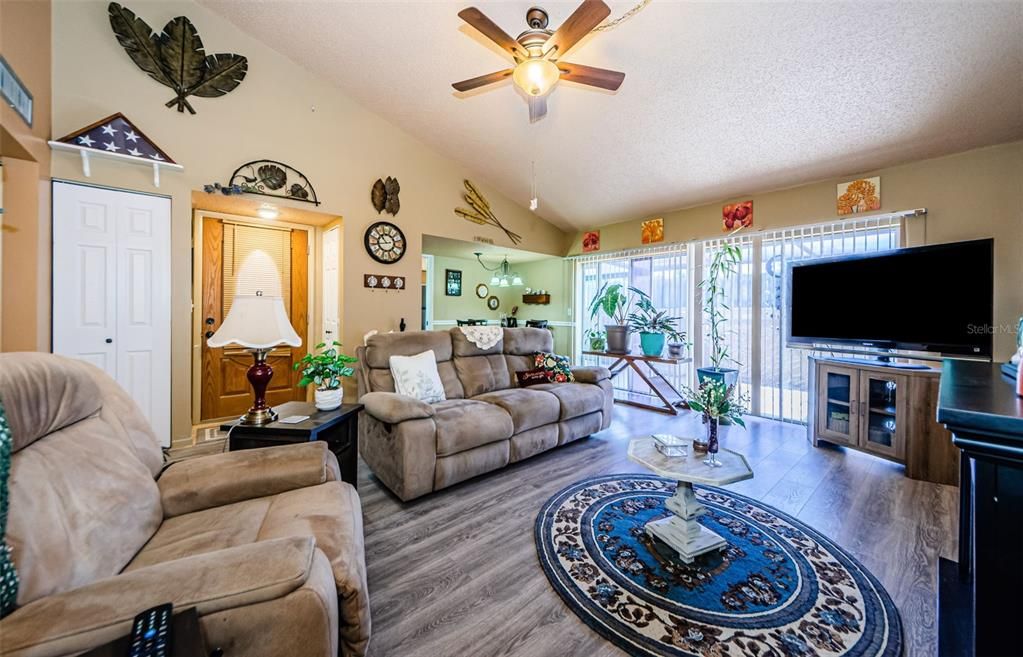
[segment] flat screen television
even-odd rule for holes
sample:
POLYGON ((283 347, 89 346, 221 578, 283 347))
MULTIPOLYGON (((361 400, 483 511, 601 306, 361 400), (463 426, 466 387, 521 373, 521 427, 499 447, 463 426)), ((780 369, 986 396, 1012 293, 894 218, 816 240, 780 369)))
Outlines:
POLYGON ((786 342, 794 344, 831 344, 932 352, 943 354, 991 358, 992 351, 993 311, 993 240, 987 239, 840 257, 809 260, 790 264, 787 274, 789 313, 786 342))

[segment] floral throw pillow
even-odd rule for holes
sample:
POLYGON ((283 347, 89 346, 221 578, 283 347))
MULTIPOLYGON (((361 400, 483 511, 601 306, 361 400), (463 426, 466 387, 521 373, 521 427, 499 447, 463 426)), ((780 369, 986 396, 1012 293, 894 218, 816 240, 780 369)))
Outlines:
POLYGON ((434 403, 446 400, 443 384, 439 375, 435 354, 432 349, 413 356, 391 356, 389 360, 389 366, 395 385, 395 391, 399 394, 410 396, 427 403, 434 403))
POLYGON ((556 383, 567 383, 576 381, 572 373, 568 357, 545 352, 536 352, 534 360, 534 367, 544 372, 549 382, 556 383))
POLYGON ((14 609, 19 586, 19 582, 11 556, 11 551, 5 540, 5 536, 8 507, 8 487, 13 445, 13 438, 7 422, 2 403, 0 401, 0 619, 14 609))

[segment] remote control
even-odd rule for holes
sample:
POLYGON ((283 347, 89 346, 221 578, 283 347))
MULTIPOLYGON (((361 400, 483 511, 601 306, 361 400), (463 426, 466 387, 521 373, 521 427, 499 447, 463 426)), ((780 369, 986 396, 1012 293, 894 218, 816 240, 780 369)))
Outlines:
POLYGON ((170 651, 172 604, 167 603, 152 608, 137 615, 133 622, 129 657, 170 657, 170 651))

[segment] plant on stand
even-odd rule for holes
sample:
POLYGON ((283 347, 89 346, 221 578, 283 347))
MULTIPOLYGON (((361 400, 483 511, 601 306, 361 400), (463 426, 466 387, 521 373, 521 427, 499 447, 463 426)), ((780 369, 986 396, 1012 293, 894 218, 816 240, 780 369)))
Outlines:
POLYGON ((318 343, 315 348, 321 352, 317 354, 308 353, 299 361, 294 364, 294 370, 302 370, 302 377, 298 384, 300 386, 316 385, 314 396, 316 409, 323 411, 333 410, 341 406, 343 398, 342 379, 354 375, 354 369, 351 365, 357 362, 356 358, 340 352, 341 342, 333 341, 328 349, 326 343, 318 343))
POLYGON ((683 356, 683 351, 692 344, 687 339, 685 331, 677 330, 674 329, 666 333, 669 353, 670 357, 678 358, 683 356))
POLYGON ((713 379, 704 379, 695 390, 688 387, 683 387, 683 393, 690 408, 701 413, 708 428, 707 452, 709 457, 703 463, 713 467, 719 467, 723 464, 716 457, 719 448, 718 433, 719 425, 723 420, 746 428, 742 416, 747 410, 748 397, 737 394, 735 384, 727 386, 720 381, 713 379))
POLYGON ((636 311, 629 314, 627 319, 630 329, 639 332, 642 350, 645 356, 660 356, 663 351, 666 339, 669 335, 684 342, 685 338, 684 333, 680 331, 678 325, 682 318, 669 316, 666 311, 658 311, 647 294, 631 287, 636 297, 636 311))
POLYGON ((734 386, 738 379, 738 369, 722 367, 727 363, 742 364, 731 356, 726 339, 726 327, 729 308, 725 303, 725 284, 728 278, 735 273, 742 260, 742 252, 740 246, 725 242, 715 253, 711 261, 706 278, 698 284, 704 293, 704 302, 703 311, 708 324, 708 334, 711 344, 710 360, 713 366, 697 368, 699 381, 717 380, 727 387, 734 386))
POLYGON ((639 292, 633 288, 617 283, 605 283, 600 289, 591 302, 589 307, 591 321, 596 320, 602 310, 611 323, 605 325, 607 336, 607 351, 614 353, 629 353, 629 330, 628 319, 632 303, 627 291, 639 292))
POLYGON ((591 351, 605 351, 607 344, 607 339, 606 332, 596 327, 592 327, 584 333, 584 338, 587 342, 591 351))

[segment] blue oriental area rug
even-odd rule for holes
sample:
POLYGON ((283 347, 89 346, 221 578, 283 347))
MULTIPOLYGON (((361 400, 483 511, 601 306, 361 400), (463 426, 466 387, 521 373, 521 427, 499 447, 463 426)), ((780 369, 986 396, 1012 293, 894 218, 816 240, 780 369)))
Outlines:
POLYGON ((631 655, 685 657, 832 657, 896 657, 902 654, 901 620, 891 598, 875 577, 845 551, 800 521, 755 500, 718 488, 696 487, 696 495, 709 511, 698 521, 725 539, 728 545, 685 565, 670 547, 644 532, 645 523, 670 515, 663 502, 675 493, 676 482, 653 476, 628 474, 597 477, 574 484, 551 498, 540 511, 534 528, 539 560, 554 589, 585 623, 631 655))

